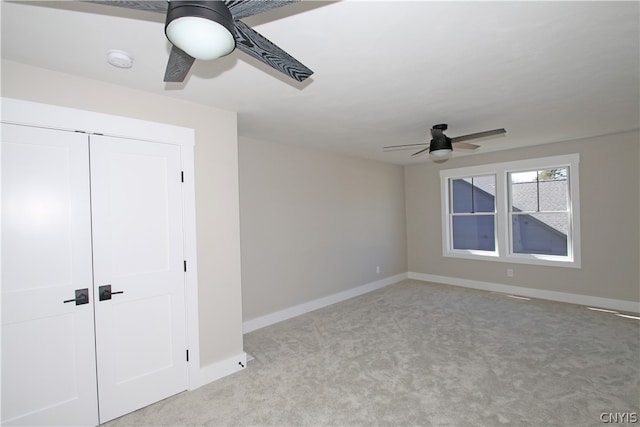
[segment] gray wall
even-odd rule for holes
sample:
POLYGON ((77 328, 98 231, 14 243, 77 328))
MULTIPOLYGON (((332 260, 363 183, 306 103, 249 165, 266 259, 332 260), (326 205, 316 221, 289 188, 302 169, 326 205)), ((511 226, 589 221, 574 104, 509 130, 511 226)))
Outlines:
POLYGON ((347 157, 321 151, 240 138, 240 188, 243 295, 243 308, 245 321, 407 271, 405 225, 404 174, 401 166, 347 157), (380 274, 376 274, 376 266, 380 266, 380 274))
POLYGON ((2 96, 176 125, 195 129, 195 161, 196 223, 197 231, 200 347, 201 367, 239 355, 243 351, 242 332, 238 178, 237 125, 236 114, 188 102, 29 66, 9 61, 2 61, 2 96))
POLYGON ((451 159, 443 165, 428 163, 402 167, 291 146, 241 139, 238 147, 235 113, 11 62, 2 61, 2 96, 190 127, 196 129, 196 206, 199 274, 201 362, 203 366, 237 355, 242 351, 242 321, 251 319, 407 271, 616 299, 639 301, 640 272, 640 153, 638 132, 451 159), (441 249, 439 169, 572 153, 581 154, 582 269, 576 269, 443 258, 441 249), (506 268, 514 269, 514 278, 507 277, 506 268), (381 273, 374 272, 379 264, 381 273))
POLYGON ((640 239, 639 158, 640 134, 633 132, 525 148, 455 158, 443 164, 423 163, 405 167, 405 173, 408 249, 408 266, 410 272, 428 274, 606 298, 634 301, 640 301, 640 239), (442 256, 442 248, 439 170, 444 169, 564 154, 580 153, 580 187, 582 268, 553 267, 447 258, 442 256), (514 269, 514 277, 507 277, 506 268, 514 269))

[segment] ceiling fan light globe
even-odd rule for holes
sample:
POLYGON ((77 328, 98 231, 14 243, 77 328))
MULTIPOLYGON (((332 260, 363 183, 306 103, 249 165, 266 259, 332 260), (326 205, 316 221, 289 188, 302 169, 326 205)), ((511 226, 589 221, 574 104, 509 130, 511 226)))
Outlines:
POLYGON ((226 55, 232 52, 235 47, 235 40, 233 36, 226 27, 214 21, 205 18, 188 16, 175 19, 168 23, 165 31, 168 39, 177 47, 198 60, 212 60, 226 55))
POLYGON ((451 149, 439 149, 431 151, 430 152, 430 158, 431 158, 435 161, 440 161, 449 159, 451 157, 452 151, 451 149))

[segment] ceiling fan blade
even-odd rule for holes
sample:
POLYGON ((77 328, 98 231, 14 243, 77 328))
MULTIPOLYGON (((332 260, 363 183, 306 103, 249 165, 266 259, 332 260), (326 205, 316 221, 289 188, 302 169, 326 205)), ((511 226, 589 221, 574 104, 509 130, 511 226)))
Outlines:
POLYGON ((288 76, 300 82, 311 76, 314 72, 305 66, 290 55, 241 21, 235 20, 236 36, 236 48, 244 52, 288 76))
POLYGON ((165 73, 164 80, 166 82, 183 82, 191 67, 195 59, 180 49, 173 45, 172 48, 165 73))
POLYGON ((470 150, 475 150, 479 148, 480 148, 480 146, 473 144, 462 142, 454 142, 456 141, 452 142, 455 144, 455 149, 470 150))
POLYGON ((412 154, 411 157, 415 157, 423 153, 428 150, 429 150, 429 146, 428 146, 424 148, 415 153, 412 154))
POLYGON ((497 129, 481 132, 451 138, 453 143, 474 139, 480 138, 497 135, 506 133, 506 131, 504 128, 497 129))
POLYGON ((389 146, 383 147, 383 151, 392 151, 410 149, 414 149, 420 147, 428 146, 428 143, 420 143, 416 144, 411 144, 401 145, 389 146))
POLYGON ((258 14, 274 8, 276 8, 300 1, 298 0, 273 0, 269 1, 261 0, 225 0, 225 3, 235 20, 258 14))
POLYGON ((166 14, 168 7, 168 1, 151 1, 141 0, 137 1, 133 0, 80 0, 84 2, 120 7, 145 11, 161 13, 166 14))

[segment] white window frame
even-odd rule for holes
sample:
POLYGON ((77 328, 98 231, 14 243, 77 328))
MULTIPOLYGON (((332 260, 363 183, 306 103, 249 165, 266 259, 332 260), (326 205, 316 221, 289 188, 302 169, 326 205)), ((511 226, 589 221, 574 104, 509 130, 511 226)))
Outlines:
POLYGON ((440 170, 441 195, 442 242, 443 256, 448 257, 527 264, 581 268, 579 177, 579 154, 571 154, 482 165, 452 169, 440 170), (511 231, 511 224, 509 210, 509 186, 508 173, 537 170, 551 169, 568 166, 569 206, 570 224, 567 236, 568 248, 567 256, 536 254, 521 254, 512 252, 511 231), (495 175, 496 183, 495 205, 496 209, 496 251, 469 250, 453 249, 450 207, 451 180, 471 177, 480 175, 495 175))
POLYGON ((472 178, 480 176, 493 176, 497 195, 497 178, 495 173, 490 173, 488 174, 477 174, 465 176, 457 176, 454 178, 446 180, 448 189, 447 201, 448 205, 446 210, 447 220, 447 226, 450 227, 449 231, 446 235, 450 238, 449 247, 454 253, 476 255, 486 257, 495 257, 499 256, 497 241, 498 241, 498 227, 499 229, 498 214, 499 209, 497 197, 494 195, 494 212, 458 213, 450 212, 450 207, 452 207, 453 180, 456 179, 472 178), (494 235, 495 249, 491 251, 476 249, 453 249, 453 241, 451 238, 453 235, 453 218, 458 216, 492 216, 494 220, 494 235))

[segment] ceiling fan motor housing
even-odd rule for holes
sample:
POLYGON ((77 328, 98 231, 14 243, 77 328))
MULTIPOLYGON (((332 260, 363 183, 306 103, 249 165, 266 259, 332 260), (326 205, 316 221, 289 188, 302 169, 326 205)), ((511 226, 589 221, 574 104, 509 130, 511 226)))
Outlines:
POLYGON ((452 150, 452 139, 443 134, 441 134, 441 137, 435 137, 430 141, 429 152, 440 150, 452 150))
POLYGON ((165 33, 170 41, 174 44, 176 43, 169 36, 168 28, 172 22, 181 18, 199 18, 215 22, 225 28, 234 39, 236 34, 233 18, 231 13, 223 1, 198 1, 192 0, 190 1, 170 1, 167 10, 165 28, 165 33))
POLYGON ((452 150, 452 139, 443 134, 443 131, 447 130, 448 126, 447 124, 437 124, 432 127, 431 132, 433 138, 430 142, 429 151, 430 153, 434 151, 441 150, 452 150))

